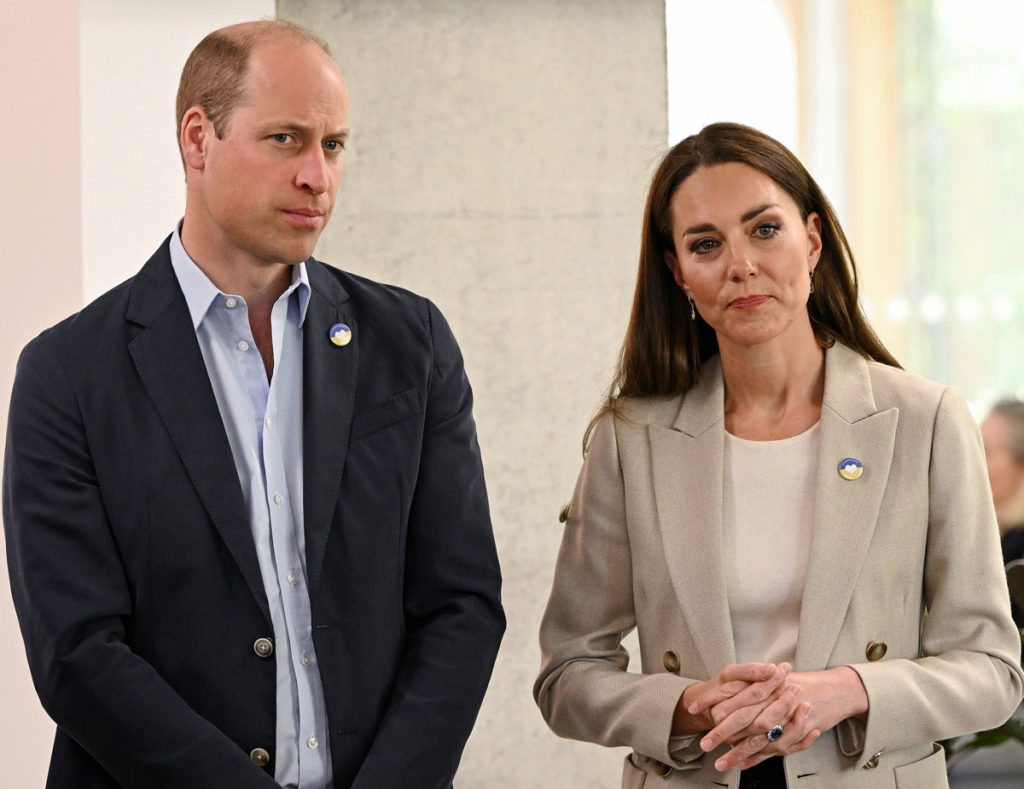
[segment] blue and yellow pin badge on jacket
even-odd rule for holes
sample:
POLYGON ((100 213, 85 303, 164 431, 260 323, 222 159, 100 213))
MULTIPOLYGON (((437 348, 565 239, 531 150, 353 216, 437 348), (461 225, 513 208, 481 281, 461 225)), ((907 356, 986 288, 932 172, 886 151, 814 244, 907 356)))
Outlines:
POLYGON ((336 346, 341 347, 348 345, 351 341, 352 337, 352 331, 345 323, 336 323, 329 330, 329 338, 332 344, 336 346))
POLYGON ((863 474, 863 464, 858 459, 851 457, 847 457, 840 461, 838 468, 839 475, 847 480, 853 481, 858 479, 863 474))

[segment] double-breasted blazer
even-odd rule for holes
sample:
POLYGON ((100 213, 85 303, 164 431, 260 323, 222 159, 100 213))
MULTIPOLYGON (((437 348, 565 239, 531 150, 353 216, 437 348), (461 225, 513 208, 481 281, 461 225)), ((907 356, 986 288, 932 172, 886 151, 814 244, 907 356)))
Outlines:
MULTIPOLYGON (((1019 635, 1012 622, 979 434, 962 398, 955 391, 862 357, 838 343, 827 351, 813 528, 794 665, 796 672, 851 665, 862 678, 871 705, 865 724, 848 719, 807 748, 783 761, 790 789, 845 789, 850 786, 931 789, 946 786, 944 756, 934 741, 1000 724, 1018 704, 1023 690, 1019 635), (838 473, 840 461, 850 456, 863 462, 861 477, 849 481, 838 473)), ((686 685, 709 678, 736 659, 725 581, 722 529, 724 427, 722 374, 718 356, 705 363, 697 386, 678 398, 624 400, 598 423, 572 499, 541 634, 542 664, 534 695, 550 727, 561 736, 634 749, 624 765, 623 787, 738 786, 739 770, 717 773, 713 760, 727 748, 702 757, 695 736, 684 750, 669 752, 670 719, 686 685), (635 627, 639 638, 641 673, 626 672, 628 657, 620 642, 635 627)))
MULTIPOLYGON (((48 787, 217 788, 274 786, 276 678, 273 656, 253 643, 274 633, 239 479, 194 329, 164 243, 139 274, 28 344, 20 359, 11 402, 3 494, 6 538, 13 594, 36 689, 57 727, 48 787)), ((307 575, 314 643, 327 706, 330 751, 335 787, 449 787, 483 696, 504 626, 498 567, 467 381, 456 342, 438 309, 421 297, 344 273, 311 259, 306 262, 311 292, 303 329, 303 501, 307 575), (338 322, 350 327, 353 339, 343 348, 330 343, 329 329, 338 322)))

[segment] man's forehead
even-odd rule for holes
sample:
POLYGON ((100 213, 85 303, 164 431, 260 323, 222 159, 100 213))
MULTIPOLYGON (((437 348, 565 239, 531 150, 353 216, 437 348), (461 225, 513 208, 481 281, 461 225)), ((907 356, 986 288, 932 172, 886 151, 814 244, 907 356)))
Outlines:
POLYGON ((347 93, 343 77, 334 60, 314 43, 286 41, 269 42, 253 49, 244 82, 243 94, 239 106, 253 107, 271 102, 279 107, 278 113, 290 114, 314 111, 321 113, 346 113, 347 93))

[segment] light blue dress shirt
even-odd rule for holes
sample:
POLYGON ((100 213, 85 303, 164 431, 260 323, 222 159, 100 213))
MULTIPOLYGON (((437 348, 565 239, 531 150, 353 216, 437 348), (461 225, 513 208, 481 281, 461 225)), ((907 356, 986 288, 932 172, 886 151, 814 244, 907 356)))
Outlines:
POLYGON ((276 782, 291 789, 330 789, 332 776, 325 700, 312 638, 305 558, 303 499, 302 384, 302 330, 310 293, 305 264, 294 266, 292 284, 273 305, 271 319, 274 367, 270 381, 249 325, 247 305, 240 296, 222 293, 184 251, 177 228, 170 242, 171 262, 187 303, 230 446, 247 509, 272 619, 276 668, 276 782))

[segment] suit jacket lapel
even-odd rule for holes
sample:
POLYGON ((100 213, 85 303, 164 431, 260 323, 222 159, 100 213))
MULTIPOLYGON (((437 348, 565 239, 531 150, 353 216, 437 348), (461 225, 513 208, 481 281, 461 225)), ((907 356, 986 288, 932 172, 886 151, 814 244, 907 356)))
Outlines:
POLYGON ((342 308, 349 296, 340 283, 317 261, 310 259, 307 263, 311 294, 303 329, 303 415, 304 519, 307 569, 310 593, 315 590, 319 581, 327 542, 342 479, 353 412, 361 341, 360 331, 353 315, 342 308), (347 346, 336 346, 329 340, 329 330, 336 323, 345 323, 352 332, 352 339, 347 346))
POLYGON ((185 301, 170 263, 169 249, 166 241, 133 281, 126 319, 142 328, 128 344, 128 350, 139 376, 175 446, 194 488, 238 566, 265 616, 270 621, 269 609, 244 500, 227 437, 185 301))
POLYGON ((801 610, 799 639, 795 663, 795 670, 813 670, 826 666, 841 628, 876 524, 892 461, 898 413, 896 408, 877 413, 871 387, 867 361, 851 350, 838 343, 827 352, 824 402, 821 421, 821 442, 815 500, 815 520, 810 548, 807 576, 801 610), (861 461, 863 470, 858 480, 846 480, 838 473, 840 462, 849 456, 861 461))
POLYGON ((722 532, 722 479, 724 444, 723 385, 718 356, 706 362, 700 381, 685 397, 678 418, 672 427, 651 424, 649 431, 652 453, 651 461, 658 518, 668 569, 688 628, 699 650, 708 677, 736 659, 725 580, 722 532))

